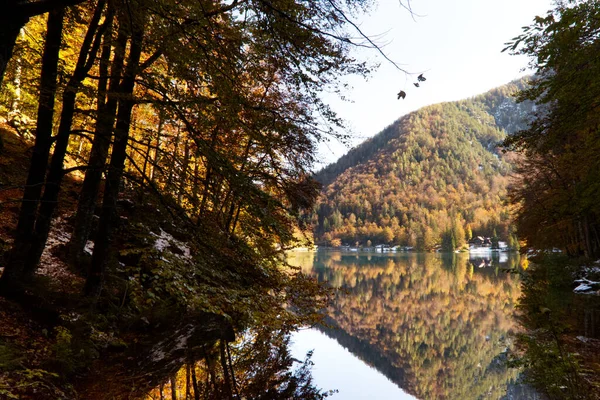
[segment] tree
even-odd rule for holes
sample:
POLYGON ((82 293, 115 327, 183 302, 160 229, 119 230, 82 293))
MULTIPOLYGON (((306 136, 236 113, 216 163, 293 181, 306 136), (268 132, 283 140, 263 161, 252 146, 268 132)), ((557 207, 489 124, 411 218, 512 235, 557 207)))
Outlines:
POLYGON ((393 242, 394 238, 394 233, 390 227, 385 227, 383 230, 383 239, 385 243, 390 244, 393 242))
MULTIPOLYGON (((97 294, 108 262, 118 219, 117 201, 126 183, 158 194, 171 212, 202 230, 222 232, 225 241, 242 240, 270 257, 273 247, 285 248, 293 239, 293 226, 299 222, 301 210, 311 206, 319 187, 310 177, 315 145, 324 135, 335 134, 343 124, 319 97, 324 89, 339 90, 339 73, 368 74, 369 66, 352 58, 349 51, 356 44, 350 31, 359 29, 350 20, 351 14, 368 6, 364 2, 349 3, 327 0, 274 4, 259 0, 238 2, 186 1, 172 4, 146 0, 102 0, 90 6, 90 16, 82 17, 84 6, 73 11, 77 26, 88 31, 82 43, 62 42, 72 54, 79 54, 79 60, 68 59, 73 69, 65 73, 66 85, 60 88, 61 120, 54 138, 51 117, 43 130, 38 128, 39 160, 31 164, 33 177, 28 183, 20 227, 3 280, 14 280, 4 287, 18 287, 21 280, 34 273, 48 235, 63 176, 72 170, 83 169, 86 174, 80 196, 71 246, 71 259, 76 264, 89 237, 96 241, 86 292, 97 294), (89 154, 87 161, 80 156, 77 167, 65 169, 63 161, 72 145, 74 133, 78 133, 79 154, 89 154), (106 179, 97 233, 91 237, 91 224, 104 172, 106 179), (51 144, 55 144, 51 164, 46 176, 51 144), (91 148, 81 142, 81 137, 92 140, 91 148), (76 123, 74 113, 80 113, 76 123)), ((344 219, 338 210, 322 223, 325 231, 342 227, 344 219)), ((47 0, 36 12, 77 2, 47 0)), ((373 237, 380 237, 383 230, 370 226, 373 237)), ((29 3, 19 3, 34 15, 29 3)))
POLYGON ((9 256, 9 260, 0 280, 0 290, 6 293, 21 289, 23 279, 27 280, 34 271, 25 267, 29 253, 36 218, 36 214, 41 194, 52 141, 52 131, 59 52, 62 39, 64 9, 61 8, 50 13, 42 61, 42 69, 39 90, 39 101, 36 131, 36 138, 19 217, 15 242, 9 256))
POLYGON ((21 30, 31 17, 50 12, 62 10, 66 7, 72 6, 83 2, 85 0, 40 0, 36 1, 20 0, 14 1, 2 1, 3 12, 0 18, 0 87, 2 86, 4 74, 8 63, 12 56, 16 40, 21 30))
POLYGON ((456 241, 455 236, 453 230, 449 229, 444 232, 442 236, 441 241, 442 250, 447 252, 451 252, 455 250, 456 246, 456 241))
POLYGON ((506 47, 516 54, 524 54, 530 57, 532 66, 537 71, 528 88, 520 93, 519 100, 535 102, 538 107, 529 127, 508 138, 504 144, 506 148, 520 152, 524 157, 518 168, 522 178, 511 193, 512 202, 519 206, 516 216, 519 235, 528 245, 540 248, 563 247, 570 255, 600 256, 600 206, 596 200, 600 194, 600 162, 596 156, 600 150, 598 102, 600 98, 600 62, 597 56, 600 28, 600 2, 594 1, 560 2, 544 17, 537 17, 531 26, 525 27, 523 33, 506 47))

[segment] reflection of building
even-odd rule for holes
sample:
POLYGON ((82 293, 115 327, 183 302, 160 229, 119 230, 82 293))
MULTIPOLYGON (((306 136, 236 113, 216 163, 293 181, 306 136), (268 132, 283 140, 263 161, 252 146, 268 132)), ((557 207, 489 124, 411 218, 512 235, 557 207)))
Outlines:
POLYGON ((505 252, 503 252, 499 254, 499 263, 507 263, 509 259, 508 254, 505 252))
POLYGON ((476 268, 492 267, 493 263, 493 262, 491 258, 476 257, 470 257, 470 261, 472 265, 476 268))

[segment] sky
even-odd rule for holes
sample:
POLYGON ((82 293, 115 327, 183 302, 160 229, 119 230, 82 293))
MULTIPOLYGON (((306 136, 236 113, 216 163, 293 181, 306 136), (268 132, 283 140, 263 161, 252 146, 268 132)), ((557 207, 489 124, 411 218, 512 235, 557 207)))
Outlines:
POLYGON ((356 58, 381 63, 379 69, 372 73, 368 81, 355 77, 345 79, 351 86, 345 96, 353 102, 343 101, 333 95, 324 95, 325 99, 340 116, 345 119, 353 136, 350 147, 334 141, 320 145, 317 169, 336 160, 354 146, 373 136, 402 116, 427 105, 468 98, 509 82, 532 71, 527 70, 528 59, 521 56, 512 56, 501 51, 510 39, 520 34, 523 26, 529 25, 536 15, 544 15, 552 6, 552 0, 411 0, 414 18, 395 0, 375 0, 376 6, 368 15, 358 16, 354 19, 364 33, 375 39, 389 58, 414 75, 407 75, 399 71, 374 50, 357 49, 352 53, 356 58), (418 88, 412 85, 419 73, 423 73, 427 80, 418 88), (402 89, 407 93, 406 99, 398 100, 395 95, 402 89))

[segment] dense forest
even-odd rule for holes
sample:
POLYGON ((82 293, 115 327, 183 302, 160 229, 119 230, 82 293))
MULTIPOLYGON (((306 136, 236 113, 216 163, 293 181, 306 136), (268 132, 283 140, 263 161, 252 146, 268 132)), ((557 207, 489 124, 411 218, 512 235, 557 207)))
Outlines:
POLYGON ((402 117, 379 134, 353 149, 338 161, 317 173, 316 179, 323 184, 324 188, 311 217, 317 243, 336 246, 342 244, 368 246, 378 244, 392 244, 415 247, 420 250, 429 250, 449 239, 451 249, 460 247, 473 236, 499 237, 516 247, 517 243, 506 202, 507 187, 510 181, 514 156, 503 152, 499 146, 506 136, 525 127, 527 115, 534 108, 530 102, 517 104, 512 95, 524 87, 526 80, 520 80, 467 100, 432 105, 402 117))
POLYGON ((327 135, 336 136, 343 124, 320 96, 322 91, 340 92, 343 75, 367 76, 372 66, 351 56, 353 46, 373 47, 352 21, 371 6, 369 1, 322 0, 273 2, 266 0, 225 1, 113 0, 6 1, 0 17, 0 234, 1 265, 0 290, 0 397, 71 398, 122 398, 124 390, 133 398, 170 379, 183 364, 206 371, 212 379, 194 378, 194 398, 230 398, 257 394, 322 398, 305 372, 287 373, 292 361, 285 351, 286 334, 298 324, 316 322, 327 294, 313 279, 284 265, 282 251, 294 244, 302 210, 310 209, 318 193, 318 184, 310 177, 316 143, 327 135), (243 382, 241 370, 250 375, 249 348, 233 348, 229 345, 241 331, 248 336, 258 326, 280 342, 269 347, 262 339, 267 333, 257 333, 256 360, 268 361, 273 351, 281 355, 263 377, 243 382), (131 357, 141 361, 134 367, 125 365, 131 357), (143 382, 132 382, 131 376, 147 377, 143 382))

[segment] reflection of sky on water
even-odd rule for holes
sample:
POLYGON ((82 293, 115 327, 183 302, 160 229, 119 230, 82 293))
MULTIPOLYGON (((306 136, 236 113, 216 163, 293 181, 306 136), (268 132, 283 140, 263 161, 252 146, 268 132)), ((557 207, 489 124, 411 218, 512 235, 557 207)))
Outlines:
POLYGON ((312 369, 315 385, 325 390, 335 389, 340 390, 338 394, 334 395, 333 399, 414 399, 416 398, 404 392, 382 374, 359 359, 342 346, 334 339, 330 338, 316 329, 306 329, 293 334, 291 350, 294 357, 300 360, 304 358, 307 351, 314 350, 312 359, 315 364, 312 369))

